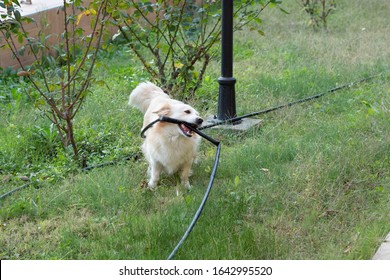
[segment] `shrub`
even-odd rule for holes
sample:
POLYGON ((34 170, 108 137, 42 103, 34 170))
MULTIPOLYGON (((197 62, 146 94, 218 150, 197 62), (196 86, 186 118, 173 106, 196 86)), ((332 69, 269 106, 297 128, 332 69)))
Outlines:
MULTIPOLYGON (((107 10, 111 15, 113 24, 120 30, 116 37, 117 41, 125 41, 130 47, 136 56, 141 62, 153 81, 158 83, 168 92, 174 95, 184 94, 181 98, 192 98, 202 82, 206 69, 214 52, 213 47, 220 40, 221 30, 221 12, 220 1, 173 0, 169 1, 144 1, 127 0, 123 1, 110 1, 110 5, 107 10)), ((257 1, 242 0, 234 2, 235 7, 234 16, 235 20, 234 30, 240 29, 252 21, 258 25, 253 28, 262 33, 259 28, 260 20, 259 15, 267 6, 278 6, 282 2, 274 0, 268 1, 263 0, 257 1)))
POLYGON ((335 11, 336 7, 336 1, 334 0, 301 0, 301 2, 303 6, 304 11, 310 16, 310 19, 309 24, 316 30, 322 28, 326 30, 328 29, 328 16, 335 11))
MULTIPOLYGON (((0 0, 0 7, 6 10, 0 12, 0 31, 6 46, 10 48, 21 69, 17 74, 26 78, 39 94, 41 101, 37 103, 39 107, 55 126, 64 148, 72 146, 74 157, 78 159, 78 147, 74 136, 73 121, 84 101, 90 85, 95 82, 92 73, 103 34, 103 30, 107 16, 105 12, 107 0, 97 1, 86 7, 83 0, 64 0, 62 9, 64 30, 59 39, 59 45, 54 45, 48 41, 51 35, 46 34, 42 27, 37 34, 29 34, 24 25, 35 23, 32 18, 22 16, 19 10, 20 5, 18 0, 0 0), (80 19, 84 16, 90 16, 91 28, 90 33, 78 26, 80 19), (21 57, 27 52, 36 59, 29 67, 22 64, 21 57)), ((48 25, 44 21, 43 26, 48 25)))

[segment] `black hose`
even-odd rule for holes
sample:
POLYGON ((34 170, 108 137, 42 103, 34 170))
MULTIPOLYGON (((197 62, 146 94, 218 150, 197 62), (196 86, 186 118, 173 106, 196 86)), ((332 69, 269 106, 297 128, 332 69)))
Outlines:
POLYGON ((216 173, 219 162, 219 158, 220 154, 221 145, 218 141, 214 164, 207 189, 206 190, 203 198, 199 206, 197 211, 194 216, 189 226, 181 239, 175 247, 168 257, 168 260, 174 259, 173 258, 178 250, 184 242, 191 232, 200 216, 206 203, 210 193, 216 173))
POLYGON ((264 114, 272 112, 281 109, 305 102, 322 97, 327 94, 346 88, 350 88, 356 84, 359 84, 373 79, 383 74, 378 74, 352 82, 338 86, 321 93, 301 99, 281 105, 276 106, 271 108, 256 112, 250 113, 242 116, 234 117, 229 119, 218 121, 217 119, 214 123, 200 127, 199 130, 202 130, 220 125, 227 124, 232 124, 237 123, 242 120, 250 117, 264 114))
POLYGON ((29 182, 12 190, 7 192, 0 196, 0 200, 15 192, 28 186, 32 184, 32 182, 29 182))
POLYGON ((136 161, 139 159, 140 155, 139 153, 133 153, 132 155, 126 156, 119 159, 118 160, 114 160, 109 162, 105 162, 100 164, 87 166, 82 168, 81 171, 85 171, 83 172, 89 171, 93 169, 102 167, 110 165, 113 165, 119 162, 120 161, 130 160, 132 159, 136 161))

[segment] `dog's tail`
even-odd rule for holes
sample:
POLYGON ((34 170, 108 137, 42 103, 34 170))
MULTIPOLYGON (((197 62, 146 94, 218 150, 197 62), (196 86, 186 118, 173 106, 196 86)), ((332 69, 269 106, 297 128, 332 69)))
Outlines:
POLYGON ((156 98, 169 98, 169 96, 160 88, 154 84, 150 82, 143 82, 138 85, 131 93, 129 97, 129 102, 128 104, 136 108, 142 112, 143 113, 145 113, 149 106, 152 100, 156 98))

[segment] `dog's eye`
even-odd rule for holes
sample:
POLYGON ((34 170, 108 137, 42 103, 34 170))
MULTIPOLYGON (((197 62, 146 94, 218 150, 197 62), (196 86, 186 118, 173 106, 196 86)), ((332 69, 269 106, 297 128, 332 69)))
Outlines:
POLYGON ((188 110, 183 111, 187 114, 191 114, 191 112, 192 111, 188 110))

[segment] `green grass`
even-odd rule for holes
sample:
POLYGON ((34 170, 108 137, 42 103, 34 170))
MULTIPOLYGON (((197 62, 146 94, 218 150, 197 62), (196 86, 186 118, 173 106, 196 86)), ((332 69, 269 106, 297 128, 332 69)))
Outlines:
MULTIPOLYGON (((390 98, 389 70, 390 60, 390 30, 384 19, 386 0, 371 1, 369 5, 360 1, 339 1, 338 11, 329 18, 330 32, 313 32, 306 24, 307 17, 292 0, 285 4, 290 16, 271 9, 263 15, 265 38, 246 30, 235 34, 235 69, 238 114, 249 113, 325 91, 335 86, 383 72, 381 76, 369 82, 331 93, 319 99, 261 116, 262 124, 243 133, 211 129, 204 131, 222 142, 221 158, 213 189, 202 215, 193 231, 176 255, 176 259, 370 259, 390 229, 390 122, 389 118, 390 98)), ((189 224, 203 196, 214 160, 214 147, 205 141, 201 144, 200 163, 195 165, 191 192, 179 186, 177 177, 163 177, 160 188, 152 192, 145 189, 147 164, 142 157, 86 172, 77 172, 61 149, 50 150, 50 134, 39 134, 42 129, 49 131, 49 124, 17 89, 13 89, 11 101, 1 103, 0 138, 0 164, 1 194, 23 184, 19 177, 25 175, 37 182, 1 200, 0 217, 0 259, 166 259, 189 224)), ((127 106, 128 93, 145 76, 136 61, 124 50, 118 50, 114 55, 102 59, 97 74, 107 82, 107 87, 95 86, 76 119, 76 131, 91 164, 113 160, 139 151, 142 116, 127 106)), ((219 70, 219 62, 217 57, 210 66, 208 76, 193 105, 205 115, 216 114, 219 70)))

